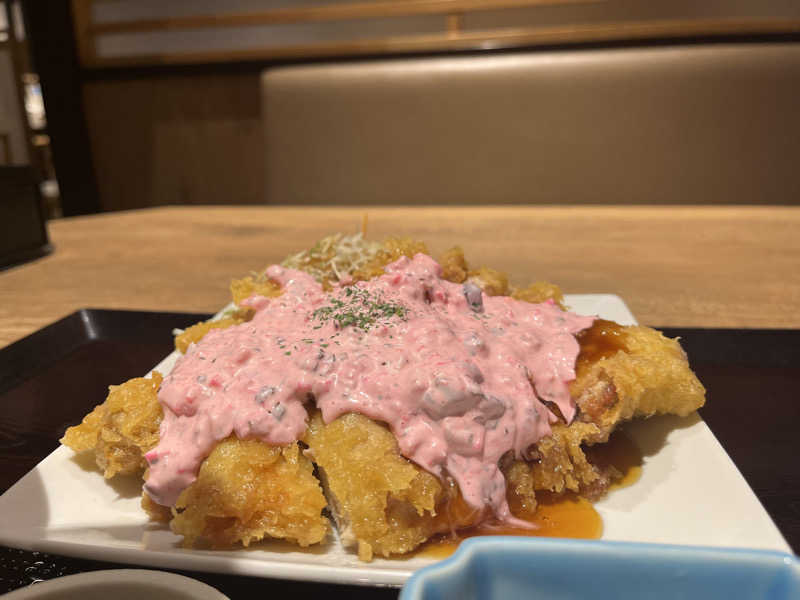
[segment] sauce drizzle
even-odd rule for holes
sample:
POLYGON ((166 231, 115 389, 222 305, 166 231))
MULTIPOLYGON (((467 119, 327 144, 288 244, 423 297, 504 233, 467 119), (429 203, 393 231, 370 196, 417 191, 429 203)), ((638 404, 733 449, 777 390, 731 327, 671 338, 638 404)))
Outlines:
POLYGON ((602 319, 596 319, 592 326, 577 334, 577 338, 580 344, 580 352, 576 361, 576 373, 581 373, 583 369, 601 359, 612 356, 619 351, 626 349, 624 327, 615 322, 602 319))

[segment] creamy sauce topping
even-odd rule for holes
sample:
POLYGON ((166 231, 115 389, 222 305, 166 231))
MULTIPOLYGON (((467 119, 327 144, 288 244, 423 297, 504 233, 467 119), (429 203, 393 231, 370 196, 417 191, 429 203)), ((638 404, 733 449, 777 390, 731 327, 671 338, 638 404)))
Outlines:
POLYGON ((404 257, 386 267, 384 276, 326 293, 310 275, 275 265, 266 270, 269 277, 281 284, 285 292, 275 299, 253 296, 244 302, 257 311, 252 321, 225 329, 213 329, 197 344, 191 346, 162 384, 158 395, 164 411, 158 446, 146 455, 151 470, 144 489, 158 504, 173 505, 181 491, 194 481, 200 464, 218 442, 233 433, 240 438, 256 438, 273 445, 285 445, 301 438, 306 430, 307 404, 317 404, 326 423, 352 411, 389 424, 403 455, 437 476, 455 479, 465 500, 479 511, 489 509, 498 521, 514 523, 505 497, 505 480, 497 464, 509 450, 519 457, 549 432, 559 413, 569 423, 575 415, 575 405, 569 395, 568 384, 574 377, 579 346, 574 335, 590 326, 594 319, 562 311, 554 303, 532 304, 501 296, 487 297, 473 284, 458 285, 441 279, 441 267, 429 256, 418 254, 412 260, 404 257))

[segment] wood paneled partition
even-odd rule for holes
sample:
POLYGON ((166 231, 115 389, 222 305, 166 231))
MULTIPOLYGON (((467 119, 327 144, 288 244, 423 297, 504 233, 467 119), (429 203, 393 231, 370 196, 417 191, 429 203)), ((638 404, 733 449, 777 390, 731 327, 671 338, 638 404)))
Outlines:
POLYGON ((417 55, 474 54, 501 50, 714 42, 720 40, 800 40, 800 5, 794 0, 708 0, 703 3, 629 0, 171 0, 54 0, 45 4, 34 0, 22 0, 33 23, 34 53, 43 65, 43 87, 66 215, 168 204, 256 204, 264 202, 264 151, 259 79, 262 70, 289 63, 417 55))
POLYGON ((100 198, 104 211, 168 204, 259 204, 263 198, 263 151, 259 93, 259 77, 257 73, 214 73, 92 81, 84 84, 84 100, 100 198))
POLYGON ((791 18, 792 10, 779 11, 770 6, 753 11, 753 2, 708 2, 690 8, 662 1, 641 3, 628 0, 304 0, 290 2, 286 0, 178 3, 133 2, 129 0, 72 0, 75 32, 81 63, 89 68, 160 65, 221 63, 246 60, 266 60, 458 50, 479 50, 555 44, 693 37, 700 35, 748 35, 800 32, 800 19, 791 18))

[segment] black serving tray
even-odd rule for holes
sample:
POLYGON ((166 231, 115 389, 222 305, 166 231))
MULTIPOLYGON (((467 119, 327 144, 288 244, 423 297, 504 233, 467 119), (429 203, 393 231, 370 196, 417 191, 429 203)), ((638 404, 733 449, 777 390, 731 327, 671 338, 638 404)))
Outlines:
MULTIPOLYGON (((186 327, 210 316, 206 314, 168 313, 83 309, 0 351, 0 494, 8 488, 57 447, 65 428, 78 422, 86 412, 104 400, 108 385, 143 375, 173 350, 172 329, 186 327)), ((708 390, 708 403, 700 412, 793 548, 800 548, 800 470, 796 466, 797 427, 800 422, 800 402, 796 401, 800 387, 800 330, 663 329, 669 337, 679 336, 696 372, 708 390)), ((233 598, 260 593, 287 593, 304 597, 395 598, 398 590, 321 584, 175 571, 204 581, 233 598)), ((0 547, 0 594, 39 580, 71 573, 122 566, 0 547)))

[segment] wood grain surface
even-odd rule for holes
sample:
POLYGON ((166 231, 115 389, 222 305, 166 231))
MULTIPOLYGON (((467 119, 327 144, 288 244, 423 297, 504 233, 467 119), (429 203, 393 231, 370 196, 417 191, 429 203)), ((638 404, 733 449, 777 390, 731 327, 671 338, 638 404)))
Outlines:
POLYGON ((800 328, 800 207, 432 207, 428 208, 316 207, 168 207, 71 218, 49 222, 49 232, 55 249, 52 255, 0 273, 0 348, 78 309, 88 307, 213 313, 229 301, 228 281, 283 259, 287 254, 310 246, 327 233, 360 231, 362 216, 368 215, 368 236, 379 239, 388 235, 411 236, 426 241, 433 255, 460 243, 471 263, 506 270, 516 285, 544 279, 560 284, 566 293, 616 293, 624 299, 641 323, 658 326, 689 327, 800 328))
MULTIPOLYGON (((794 35, 800 30, 800 21, 792 18, 733 18, 729 17, 680 19, 656 19, 632 22, 592 23, 563 23, 553 26, 536 26, 506 27, 468 31, 448 31, 446 19, 442 19, 442 31, 387 35, 361 38, 354 36, 341 40, 287 44, 271 44, 241 48, 174 51, 160 51, 102 56, 90 53, 96 42, 95 33, 109 33, 108 29, 145 30, 152 32, 168 31, 213 22, 238 22, 239 16, 227 17, 203 17, 166 21, 147 21, 128 24, 96 26, 94 31, 88 31, 80 21, 77 28, 82 65, 87 68, 120 68, 142 66, 209 64, 252 61, 411 53, 530 47, 554 45, 599 43, 623 40, 686 40, 700 37, 794 35)), ((282 23, 288 17, 297 21, 297 13, 293 10, 275 20, 276 15, 268 16, 267 21, 282 23)), ((318 14, 313 20, 320 20, 318 14)))

